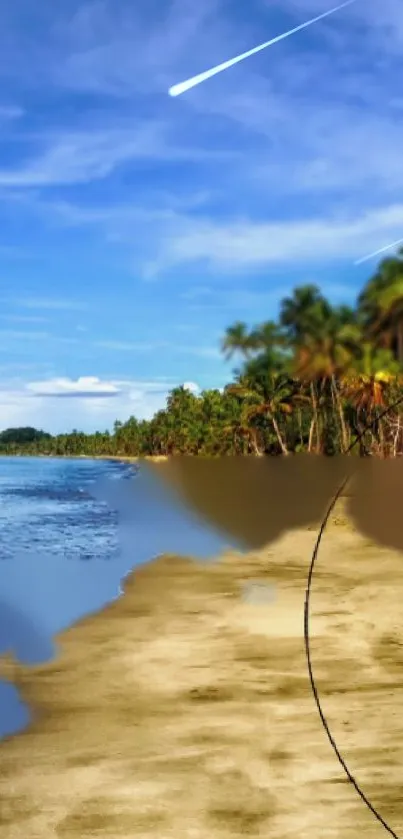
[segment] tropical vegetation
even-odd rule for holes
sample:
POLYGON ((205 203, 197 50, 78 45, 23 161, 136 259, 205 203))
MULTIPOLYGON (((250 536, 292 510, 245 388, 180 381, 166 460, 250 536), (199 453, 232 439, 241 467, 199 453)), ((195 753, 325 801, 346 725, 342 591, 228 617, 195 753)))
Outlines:
POLYGON ((114 456, 122 457, 181 454, 198 455, 287 455, 300 452, 333 455, 351 450, 360 455, 395 456, 403 454, 403 247, 392 257, 384 259, 359 295, 355 306, 332 305, 316 285, 299 286, 280 303, 278 319, 249 328, 244 322, 238 322, 228 327, 222 340, 221 350, 227 359, 239 358, 231 381, 222 389, 205 390, 199 396, 182 386, 172 389, 165 408, 146 421, 130 417, 126 422, 116 421, 113 430, 88 434, 78 431, 54 436, 31 428, 8 429, 0 434, 0 452, 6 454, 114 456))

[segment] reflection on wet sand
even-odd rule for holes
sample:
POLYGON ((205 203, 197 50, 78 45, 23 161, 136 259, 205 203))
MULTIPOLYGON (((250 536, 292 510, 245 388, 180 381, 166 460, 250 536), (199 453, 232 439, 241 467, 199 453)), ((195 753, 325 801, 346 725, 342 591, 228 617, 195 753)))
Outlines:
MULTIPOLYGON (((237 839, 241 836, 308 839, 353 838, 379 839, 382 829, 344 777, 319 721, 307 677, 303 637, 303 609, 307 571, 316 533, 314 526, 287 534, 269 547, 246 555, 230 552, 214 564, 167 556, 140 568, 127 579, 125 597, 61 635, 59 659, 31 670, 3 660, 2 672, 13 679, 38 716, 29 730, 1 745, 0 790, 0 827, 4 839, 88 837, 166 839, 237 839), (244 602, 243 592, 247 580, 275 584, 276 597, 268 604, 244 602)), ((401 628, 403 569, 400 554, 378 547, 355 532, 341 505, 335 511, 324 540, 312 593, 312 658, 324 709, 337 744, 365 792, 398 835, 403 832, 401 707, 403 699, 401 628)))

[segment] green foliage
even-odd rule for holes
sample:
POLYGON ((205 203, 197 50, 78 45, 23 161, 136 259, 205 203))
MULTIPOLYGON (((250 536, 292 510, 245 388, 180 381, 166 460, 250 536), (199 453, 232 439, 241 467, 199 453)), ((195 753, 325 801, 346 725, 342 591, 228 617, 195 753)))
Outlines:
POLYGON ((38 430, 32 427, 20 427, 18 428, 9 428, 0 433, 0 444, 5 445, 14 444, 19 445, 23 445, 36 442, 43 440, 50 439, 51 435, 40 430, 38 430))

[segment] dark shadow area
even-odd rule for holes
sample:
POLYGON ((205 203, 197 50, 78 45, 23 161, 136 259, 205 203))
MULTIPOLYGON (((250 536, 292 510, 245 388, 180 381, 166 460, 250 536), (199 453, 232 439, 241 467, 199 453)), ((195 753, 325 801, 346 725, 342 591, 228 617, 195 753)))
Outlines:
POLYGON ((183 502, 206 520, 247 548, 258 549, 275 540, 286 531, 317 524, 325 514, 328 503, 346 474, 352 474, 356 462, 349 458, 328 459, 301 455, 287 459, 281 458, 227 457, 213 459, 202 459, 183 456, 158 463, 147 463, 146 467, 162 479, 183 502))
POLYGON ((349 483, 343 495, 347 496, 346 509, 358 531, 380 545, 403 551, 403 520, 402 509, 403 487, 403 463, 400 458, 392 462, 344 456, 332 458, 299 455, 291 458, 265 458, 233 457, 210 459, 176 457, 164 462, 144 464, 144 468, 156 475, 197 514, 246 548, 257 549, 277 539, 286 531, 313 526, 319 526, 334 495, 345 477, 349 476, 349 483))
POLYGON ((347 511, 354 522, 357 529, 364 535, 381 546, 403 551, 403 460, 399 458, 394 460, 380 461, 369 458, 359 463, 359 467, 351 482, 351 493, 347 503, 347 511))

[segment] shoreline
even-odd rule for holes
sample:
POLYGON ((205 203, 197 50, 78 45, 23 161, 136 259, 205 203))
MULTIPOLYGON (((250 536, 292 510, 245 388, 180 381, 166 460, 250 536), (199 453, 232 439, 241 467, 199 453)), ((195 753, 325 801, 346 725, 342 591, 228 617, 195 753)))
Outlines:
POLYGON ((111 455, 59 455, 53 454, 49 455, 43 454, 25 454, 19 453, 13 454, 0 452, 0 457, 13 458, 54 459, 102 460, 129 463, 136 463, 142 460, 146 460, 154 462, 160 462, 168 460, 168 456, 162 455, 131 456, 111 455))
MULTIPOLYGON (((188 839, 234 839, 246 835, 285 839, 290 835, 354 839, 362 830, 369 839, 378 839, 379 825, 346 781, 322 729, 312 697, 306 667, 303 638, 303 607, 310 556, 316 537, 316 527, 290 532, 263 550, 243 555, 231 550, 209 565, 182 557, 162 556, 131 572, 122 583, 123 595, 99 612, 86 617, 58 637, 58 659, 31 669, 6 658, 0 660, 0 674, 15 684, 35 715, 29 727, 1 742, 0 825, 10 839, 39 836, 43 839, 89 839, 94 836, 152 839, 182 836, 188 839), (243 585, 258 578, 276 586, 276 600, 259 606, 244 601, 243 585)), ((312 658, 329 724, 342 752, 371 801, 396 831, 403 818, 400 790, 400 769, 403 759, 399 720, 403 689, 399 680, 402 658, 397 633, 403 587, 403 571, 400 554, 369 543, 336 511, 330 524, 315 582, 312 609, 312 658)))
MULTIPOLYGON (((9 458, 20 457, 35 459, 39 458, 48 459, 95 460, 104 460, 122 463, 133 464, 137 463, 141 459, 138 457, 106 456, 91 456, 83 455, 67 456, 45 455, 34 455, 30 454, 22 455, 13 455, 9 454, 0 456, 9 458)), ((19 697, 26 707, 29 712, 29 719, 27 723, 16 730, 11 734, 0 736, 0 746, 11 738, 19 736, 29 729, 32 723, 33 716, 30 704, 26 702, 18 690, 19 697)), ((118 581, 116 593, 110 597, 105 606, 100 607, 96 614, 103 611, 109 604, 122 597, 124 593, 124 585, 126 572, 118 581)), ((8 654, 0 655, 0 681, 10 682, 7 678, 4 679, 1 669, 2 663, 9 661, 8 654)), ((52 658, 47 663, 57 659, 58 655, 57 650, 57 636, 53 636, 52 640, 56 646, 52 658)), ((144 459, 157 461, 166 459, 163 457, 158 457, 154 458, 146 458, 144 459)), ((71 626, 74 626, 81 621, 75 621, 71 626)), ((0 816, 0 826, 1 824, 1 814, 0 816)), ((152 558, 146 561, 152 561, 152 558)), ((93 615, 93 612, 88 613, 93 615)))

